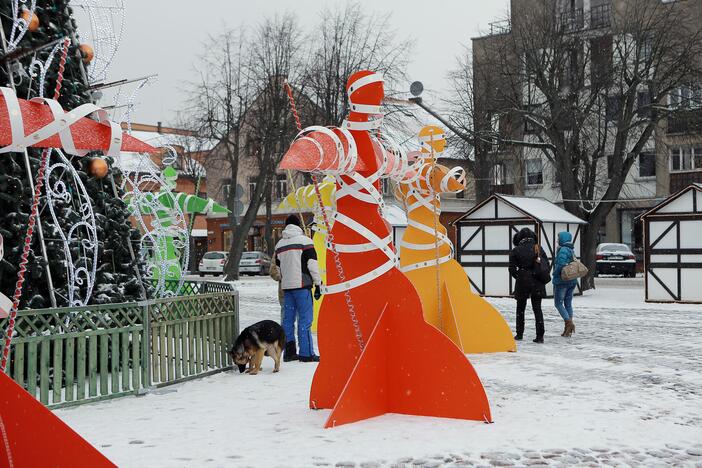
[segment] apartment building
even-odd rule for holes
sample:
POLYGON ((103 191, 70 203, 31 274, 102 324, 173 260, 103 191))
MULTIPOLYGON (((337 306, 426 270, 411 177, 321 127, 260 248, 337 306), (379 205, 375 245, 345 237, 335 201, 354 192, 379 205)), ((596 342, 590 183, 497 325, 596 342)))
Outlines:
MULTIPOLYGON (((563 203, 557 170, 540 149, 512 143, 525 142, 539 145, 538 123, 519 113, 498 111, 509 106, 504 103, 505 95, 519 95, 524 109, 539 99, 537 90, 529 89, 529 80, 522 81, 516 90, 511 76, 529 75, 530 71, 524 69, 524 61, 517 56, 501 58, 514 65, 491 74, 496 50, 504 50, 503 44, 523 38, 514 38, 513 24, 539 17, 532 12, 548 7, 561 30, 581 38, 587 52, 575 51, 581 57, 565 57, 560 85, 567 91, 569 76, 581 73, 585 81, 581 90, 600 86, 622 55, 620 48, 630 39, 616 27, 622 23, 622 16, 631 14, 633 6, 643 8, 656 2, 669 7, 684 9, 684 16, 694 24, 702 24, 702 1, 680 0, 511 0, 509 18, 491 24, 488 34, 473 39, 475 114, 483 118, 482 124, 476 120, 476 126, 498 133, 506 143, 488 145, 484 150, 490 165, 490 183, 492 192, 545 198, 559 204, 563 203)), ((642 246, 642 231, 636 217, 670 194, 694 182, 702 182, 702 88, 698 82, 692 81, 669 92, 663 102, 651 103, 646 88, 637 89, 637 105, 640 109, 639 117, 645 119, 652 106, 657 105, 673 111, 669 117, 660 122, 636 156, 635 162, 628 172, 620 195, 614 205, 600 234, 601 242, 624 242, 640 253, 642 246)), ((615 166, 608 155, 616 143, 613 138, 604 138, 603 156, 592 169, 598 176, 594 199, 603 196, 615 166)), ((612 96, 605 98, 599 121, 593 124, 593 130, 614 136, 618 120, 616 90, 611 90, 612 96)), ((626 151, 632 152, 636 132, 626 144, 626 151)), ((561 119, 567 127, 570 116, 565 111, 561 119)), ((647 47, 638 47, 638 54, 646 55, 647 47)))

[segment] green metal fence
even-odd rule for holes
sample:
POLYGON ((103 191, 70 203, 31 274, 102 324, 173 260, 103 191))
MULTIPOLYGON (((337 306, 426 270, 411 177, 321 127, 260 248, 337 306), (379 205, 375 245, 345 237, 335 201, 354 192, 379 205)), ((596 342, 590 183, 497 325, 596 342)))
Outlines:
MULTIPOLYGON (((150 387, 170 384, 231 368, 227 353, 239 331, 237 291, 230 291, 184 296, 131 303, 53 309, 23 310, 18 313, 7 372, 16 381, 44 404, 54 408, 139 393, 150 387)), ((0 330, 6 330, 7 318, 0 321, 0 330)))
MULTIPOLYGON (((233 290, 231 284, 225 282, 203 281, 183 281, 181 285, 178 280, 165 280, 165 290, 170 291, 178 295, 183 296, 216 292, 228 292, 233 290)), ((152 280, 152 284, 156 286, 159 280, 152 280)))

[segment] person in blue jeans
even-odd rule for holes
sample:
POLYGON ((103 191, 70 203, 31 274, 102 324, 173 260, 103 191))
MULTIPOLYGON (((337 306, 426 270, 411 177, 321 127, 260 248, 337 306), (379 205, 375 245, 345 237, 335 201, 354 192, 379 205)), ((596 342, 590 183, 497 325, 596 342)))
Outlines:
POLYGON ((275 264, 280 268, 281 282, 280 286, 283 292, 283 313, 282 324, 287 340, 283 358, 286 362, 296 360, 303 362, 319 362, 319 356, 315 355, 311 329, 313 318, 313 312, 312 287, 316 298, 320 296, 321 281, 313 241, 305 235, 301 227, 301 220, 295 215, 290 215, 286 220, 286 225, 282 233, 282 238, 275 247, 275 264), (295 322, 297 318, 297 335, 299 342, 295 343, 295 322), (297 348, 299 343, 299 355, 297 348))
POLYGON ((576 279, 566 281, 561 278, 561 270, 575 259, 574 247, 572 243, 573 238, 570 232, 565 231, 558 234, 558 242, 559 246, 553 262, 553 274, 554 298, 555 306, 565 322, 564 330, 561 336, 570 337, 575 330, 575 326, 573 320, 573 309, 572 304, 573 296, 577 283, 576 279))

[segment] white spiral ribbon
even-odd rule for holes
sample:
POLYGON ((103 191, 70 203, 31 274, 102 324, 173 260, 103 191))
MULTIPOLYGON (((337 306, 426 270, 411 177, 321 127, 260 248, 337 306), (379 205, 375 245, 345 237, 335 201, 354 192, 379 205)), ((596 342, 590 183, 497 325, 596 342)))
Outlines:
POLYGON ((58 102, 52 99, 36 97, 29 101, 47 104, 54 118, 53 121, 29 135, 24 136, 24 122, 18 98, 12 89, 0 86, 0 92, 4 98, 9 117, 10 131, 12 138, 10 145, 0 148, 0 153, 15 152, 21 151, 58 133, 63 149, 66 153, 83 156, 93 150, 78 150, 75 146, 71 132, 70 127, 81 119, 95 113, 99 123, 110 127, 111 132, 109 149, 104 154, 115 157, 119 156, 122 144, 122 131, 119 125, 109 120, 107 112, 91 103, 84 104, 66 113, 58 102))
MULTIPOLYGON (((400 246, 413 250, 424 251, 435 250, 438 242, 439 246, 449 246, 450 253, 441 257, 400 267, 402 273, 419 269, 438 266, 451 260, 454 255, 454 247, 447 235, 429 226, 414 220, 409 216, 411 212, 422 207, 436 213, 438 209, 439 197, 431 188, 431 176, 434 169, 431 164, 424 162, 418 172, 419 176, 409 181, 403 181, 402 184, 410 186, 405 199, 415 198, 415 201, 407 206, 408 218, 408 226, 416 229, 437 239, 428 243, 411 243, 403 239, 400 246)), ((441 185, 442 192, 448 192, 448 185, 450 178, 456 178, 460 181, 465 179, 465 170, 459 166, 448 171, 446 175, 442 178, 441 185)))

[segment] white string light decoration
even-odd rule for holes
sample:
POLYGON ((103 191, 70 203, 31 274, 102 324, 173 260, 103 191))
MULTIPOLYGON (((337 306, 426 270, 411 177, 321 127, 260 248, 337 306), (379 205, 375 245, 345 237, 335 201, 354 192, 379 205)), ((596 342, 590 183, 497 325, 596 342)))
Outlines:
POLYGON ((38 78, 35 69, 39 69, 38 86, 38 93, 39 97, 44 97, 46 74, 53 61, 54 58, 59 49, 63 47, 63 42, 58 42, 53 48, 44 62, 41 61, 36 58, 33 59, 29 66, 29 72, 32 78, 38 78))
POLYGON ((29 28, 29 21, 22 17, 22 12, 26 10, 29 12, 28 17, 31 18, 34 13, 36 5, 36 0, 32 0, 28 8, 27 5, 27 0, 12 0, 12 21, 13 21, 9 37, 7 41, 7 52, 10 52, 14 50, 27 32, 29 28))
POLYGON ((55 227, 63 243, 64 261, 68 277, 67 288, 69 307, 88 305, 95 282, 98 251, 98 244, 96 224, 91 200, 79 176, 71 163, 60 149, 50 149, 49 159, 52 152, 56 151, 58 162, 51 163, 45 173, 46 202, 55 227), (71 247, 79 246, 80 255, 75 259, 71 247), (70 222, 72 212, 77 212, 78 219, 75 223, 70 222), (57 216, 63 211, 63 216, 57 216))
POLYGON ((71 6, 81 9, 86 12, 89 18, 91 32, 90 36, 91 46, 94 52, 94 58, 88 70, 88 79, 91 84, 106 80, 108 70, 115 56, 121 42, 124 30, 125 23, 124 0, 81 0, 71 2, 71 6))

